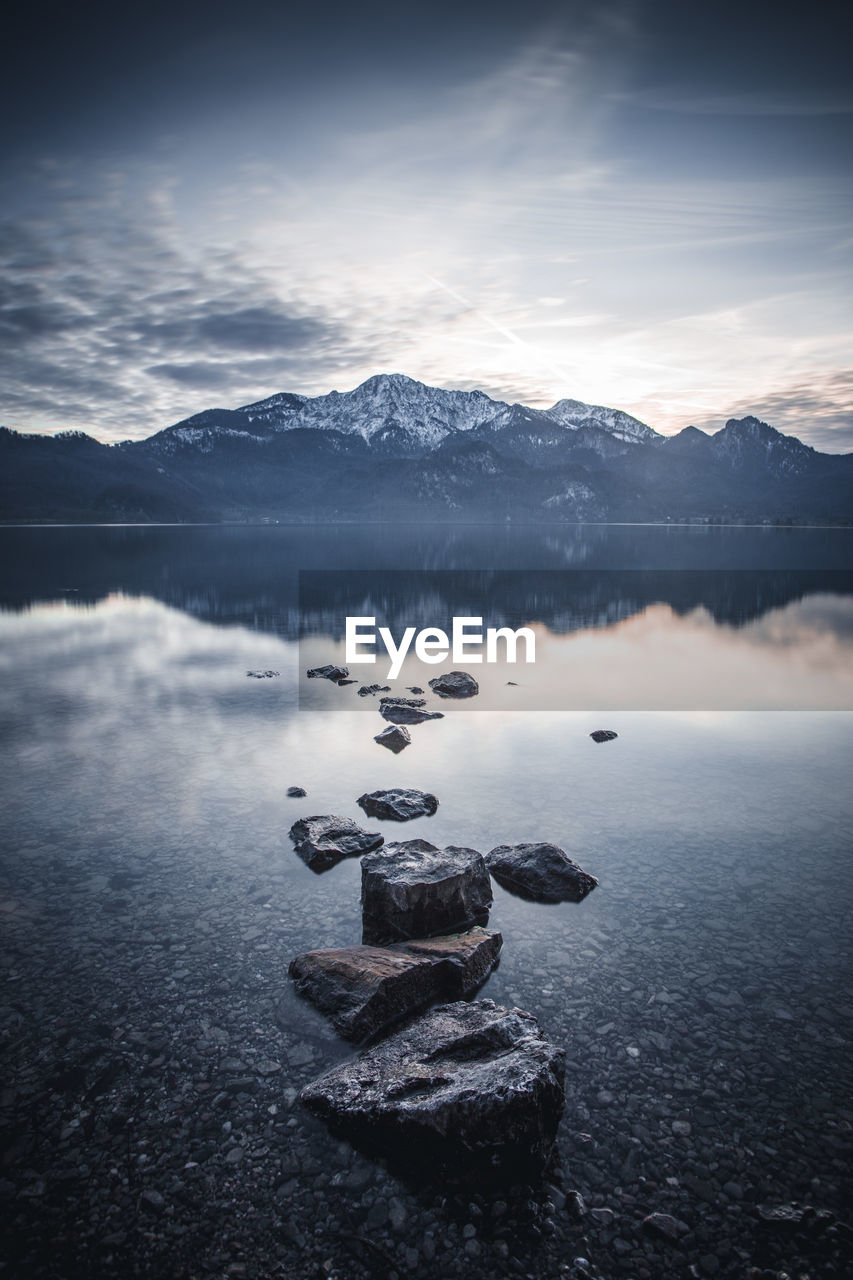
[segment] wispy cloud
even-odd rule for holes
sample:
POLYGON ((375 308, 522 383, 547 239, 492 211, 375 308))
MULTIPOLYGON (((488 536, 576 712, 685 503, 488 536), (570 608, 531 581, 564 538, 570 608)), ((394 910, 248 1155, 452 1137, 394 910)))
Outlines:
POLYGON ((773 117, 804 118, 853 114, 853 94, 812 90, 804 92, 795 87, 777 93, 763 89, 710 93, 700 90, 687 90, 682 86, 660 87, 615 94, 614 99, 620 106, 681 114, 738 117, 773 117))
POLYGON ((20 216, 0 236, 0 350, 6 366, 0 421, 27 429, 82 426, 104 439, 146 434, 212 403, 236 405, 280 389, 313 394, 352 386, 374 372, 397 370, 439 385, 469 387, 543 407, 566 395, 623 407, 663 430, 721 422, 740 405, 819 443, 845 439, 847 403, 831 379, 847 365, 851 327, 845 266, 853 238, 849 178, 832 167, 804 181, 786 151, 789 115, 842 120, 849 100, 834 86, 737 83, 670 85, 648 52, 647 10, 614 3, 571 6, 488 58, 470 55, 411 78, 354 76, 345 86, 320 70, 310 93, 267 80, 235 106, 225 93, 219 114, 185 112, 155 146, 54 158, 10 192, 20 216), (763 131, 749 163, 750 119, 778 119, 775 160, 763 131))

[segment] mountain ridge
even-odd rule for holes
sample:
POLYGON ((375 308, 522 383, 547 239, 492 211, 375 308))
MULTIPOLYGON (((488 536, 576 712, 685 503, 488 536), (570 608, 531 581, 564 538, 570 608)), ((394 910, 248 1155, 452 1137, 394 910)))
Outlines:
POLYGON ((845 523, 853 520, 853 455, 825 455, 752 416, 730 420, 712 435, 691 427, 667 437, 623 411, 564 398, 545 411, 493 399, 484 392, 430 387, 402 374, 376 374, 351 391, 308 397, 282 391, 235 409, 208 408, 142 439, 106 446, 81 431, 39 437, 0 428, 0 519, 285 520, 385 519, 670 520, 826 520, 845 523))

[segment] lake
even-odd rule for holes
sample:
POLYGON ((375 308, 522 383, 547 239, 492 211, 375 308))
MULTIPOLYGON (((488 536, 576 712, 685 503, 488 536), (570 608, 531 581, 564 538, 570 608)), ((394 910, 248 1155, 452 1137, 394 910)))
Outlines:
MULTIPOLYGON (((8 1272, 28 1276, 525 1276, 739 1276, 845 1276, 853 1259, 843 1210, 850 1197, 851 746, 853 742, 853 530, 610 526, 374 526, 0 529, 0 722, 3 744, 2 827, 4 1210, 8 1272), (375 829, 355 803, 365 790, 412 786, 439 797, 436 816, 378 827, 386 837, 479 848, 539 839, 557 843, 600 882, 584 902, 542 906, 495 888, 490 924, 504 934, 500 963, 478 995, 530 1011, 567 1054, 566 1101, 555 1162, 540 1186, 456 1187, 414 1180, 340 1141, 300 1106, 298 1089, 354 1052, 290 986, 286 967, 298 952, 360 942, 360 863, 352 858, 317 876, 295 856, 287 830, 302 815, 336 813, 375 829), (304 675, 307 667, 343 659, 343 618, 354 609, 392 624, 441 625, 462 610, 537 629, 536 665, 477 669, 481 699, 440 705, 445 718, 412 727, 412 745, 395 757, 372 740, 383 726, 374 698, 304 675), (653 1212, 675 1219, 673 1241, 641 1224, 653 1212), (603 726, 619 738, 596 745, 588 734, 603 726)), ((381 664, 351 670, 361 682, 389 683, 381 664)), ((407 664, 394 694, 432 674, 407 664)))

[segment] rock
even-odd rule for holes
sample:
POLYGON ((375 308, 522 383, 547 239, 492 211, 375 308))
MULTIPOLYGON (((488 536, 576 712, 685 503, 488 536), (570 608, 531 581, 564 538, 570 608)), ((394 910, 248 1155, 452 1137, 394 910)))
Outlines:
POLYGON ((585 1217, 587 1212, 587 1208, 583 1197, 579 1191, 575 1190, 571 1190, 566 1194, 565 1204, 565 1208, 570 1217, 577 1221, 579 1221, 585 1217))
POLYGON ((814 1208, 810 1206, 803 1206, 795 1202, 776 1205, 758 1205, 758 1214, 763 1223, 768 1226, 784 1229, 790 1229, 798 1227, 807 1216, 816 1214, 814 1208))
POLYGON ((668 1214, 659 1212, 653 1212, 643 1219, 641 1225, 643 1230, 650 1235, 673 1242, 677 1242, 680 1236, 688 1232, 689 1228, 685 1223, 668 1214))
POLYGON ((614 731, 610 730, 601 729, 592 732, 589 736, 597 743, 609 741, 617 738, 618 734, 614 731))
POLYGON ((274 670, 252 670, 246 672, 247 677, 259 679, 269 679, 278 677, 281 672, 274 670))
POLYGON ((400 695, 380 698, 380 709, 387 706, 425 707, 426 703, 426 698, 405 698, 400 695))
POLYGON ((292 786, 287 789, 286 795, 291 798, 300 798, 304 797, 308 794, 304 788, 297 786, 292 786))
POLYGON ((483 857, 475 850, 451 846, 443 850, 424 840, 389 843, 381 851, 368 854, 362 861, 363 942, 368 943, 414 939, 455 932, 487 921, 492 899, 489 875, 483 857))
POLYGON ((341 667, 329 664, 313 669, 307 670, 307 678, 323 678, 338 683, 344 681, 348 681, 349 671, 347 667, 341 667))
POLYGON ((408 705, 392 704, 380 705, 380 713, 386 721, 398 725, 413 725, 436 719, 443 718, 443 713, 437 712, 430 712, 420 708, 408 705))
POLYGON ((378 947, 365 945, 332 950, 310 951, 293 959, 288 970, 298 992, 329 1017, 338 1032, 347 1039, 361 1043, 402 1017, 436 1000, 457 1000, 469 997, 480 986, 496 964, 502 941, 500 933, 474 928, 468 932, 378 947))
POLYGON ((493 1167, 505 1164, 514 1178, 524 1163, 541 1167, 551 1151, 563 1105, 564 1053, 543 1037, 535 1018, 519 1009, 507 1010, 487 1001, 442 1005, 407 1029, 330 1071, 303 1089, 300 1096, 307 1107, 335 1124, 346 1135, 403 1160, 410 1169, 416 1163, 454 1167, 468 1159, 493 1167))
POLYGON ((429 681, 429 687, 438 695, 445 698, 468 698, 479 694, 479 686, 476 680, 468 673, 461 671, 453 671, 437 677, 429 681))
POLYGON ((165 1200, 161 1193, 152 1188, 147 1188, 141 1192, 140 1199, 140 1204, 142 1208, 153 1214, 157 1215, 161 1214, 165 1210, 166 1204, 165 1200))
POLYGON ((418 695, 423 694, 424 690, 422 688, 415 686, 408 686, 408 691, 414 694, 418 695))
POLYGON ((378 693, 382 692, 386 692, 390 690, 390 686, 381 686, 374 684, 372 685, 362 685, 358 691, 358 696, 363 697, 369 696, 374 696, 378 693))
POLYGON ((346 857, 359 856, 376 849, 384 843, 384 837, 379 833, 370 833, 363 830, 352 820, 332 815, 324 816, 318 815, 298 820, 291 828, 289 834, 295 846, 295 851, 310 869, 318 873, 328 870, 346 857))
POLYGON ((374 737, 374 741, 386 747, 396 754, 400 752, 411 743, 411 737, 405 726, 390 725, 374 737))
POLYGON ((502 887, 527 900, 554 903, 564 901, 580 901, 599 884, 597 879, 585 872, 560 848, 550 843, 523 843, 511 846, 498 846, 488 853, 485 860, 490 872, 502 887))
POLYGON ((387 821, 408 821, 420 817, 434 815, 438 806, 438 799, 432 794, 413 789, 396 788, 366 793, 359 797, 357 802, 368 816, 387 821))

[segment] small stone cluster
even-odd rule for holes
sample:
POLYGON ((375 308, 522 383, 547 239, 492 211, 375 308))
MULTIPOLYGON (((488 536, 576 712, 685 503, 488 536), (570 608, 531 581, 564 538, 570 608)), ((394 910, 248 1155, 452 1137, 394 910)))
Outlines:
MULTIPOLYGON (((318 874, 351 855, 361 857, 362 942, 351 947, 310 951, 296 957, 288 968, 297 991, 327 1016, 342 1037, 365 1047, 358 1058, 335 1067, 301 1090, 301 1101, 345 1136, 384 1155, 440 1168, 471 1161, 494 1170, 542 1169, 549 1159, 564 1104, 564 1051, 546 1040, 532 1014, 487 1000, 468 1002, 498 962, 503 936, 486 928, 492 903, 491 874, 510 892, 541 902, 579 901, 598 884, 554 844, 533 843, 496 847, 485 858, 475 849, 452 846, 441 848, 423 839, 386 843, 383 834, 361 830, 350 818, 317 814, 294 822, 290 832, 297 854, 318 874)), ((368 817, 381 821, 404 822, 436 814, 438 797, 409 787, 363 793, 356 801, 368 817)), ((375 739, 397 752, 411 741, 406 725, 442 716, 426 710, 426 699, 382 696, 378 709, 391 726, 375 739)), ((431 690, 446 699, 476 696, 478 683, 465 672, 453 672, 430 681, 431 690)), ((307 673, 344 684, 347 669, 329 666, 307 673)), ((364 686, 359 695, 385 694, 379 686, 364 686)))

